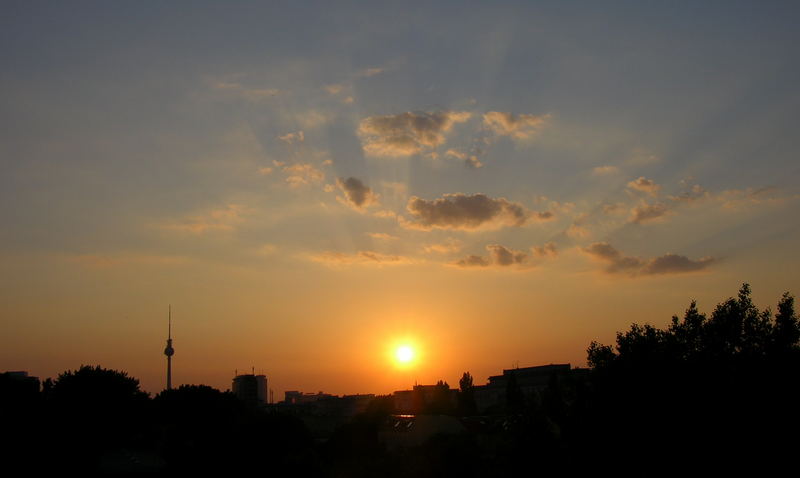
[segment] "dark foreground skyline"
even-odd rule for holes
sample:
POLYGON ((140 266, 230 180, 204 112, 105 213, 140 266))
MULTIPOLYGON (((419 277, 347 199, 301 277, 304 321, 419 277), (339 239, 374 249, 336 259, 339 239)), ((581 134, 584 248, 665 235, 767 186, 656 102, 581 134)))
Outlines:
POLYGON ((0 376, 3 422, 11 444, 3 449, 5 465, 36 462, 42 472, 234 472, 264 470, 264 464, 303 476, 503 476, 579 470, 604 466, 623 473, 651 466, 667 451, 671 459, 658 469, 702 466, 720 470, 758 465, 765 474, 794 463, 800 414, 796 405, 800 397, 800 322, 794 309, 794 299, 787 291, 774 310, 757 308, 745 283, 736 296, 719 303, 709 315, 698 310, 694 302, 665 328, 636 324, 618 334, 615 346, 592 342, 586 351, 590 370, 570 370, 569 365, 507 370, 482 390, 465 371, 455 391, 444 383, 415 387, 407 397, 401 394, 326 399, 264 406, 240 389, 237 395, 202 385, 183 385, 151 397, 139 389, 139 381, 123 372, 93 366, 65 372, 42 386, 7 374, 0 376))

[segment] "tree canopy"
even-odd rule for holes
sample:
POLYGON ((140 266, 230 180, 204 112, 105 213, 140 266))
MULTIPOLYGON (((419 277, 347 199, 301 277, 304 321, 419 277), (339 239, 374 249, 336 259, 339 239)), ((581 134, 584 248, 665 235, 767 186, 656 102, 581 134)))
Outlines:
POLYGON ((744 283, 740 289, 737 297, 728 299, 717 305, 710 318, 698 311, 696 301, 691 302, 682 319, 674 315, 668 327, 660 329, 648 324, 642 325, 633 323, 628 331, 617 333, 615 350, 610 346, 592 342, 587 350, 589 366, 595 369, 604 369, 615 366, 664 366, 678 362, 699 364, 712 362, 718 365, 723 362, 754 360, 770 358, 785 358, 798 352, 800 345, 800 325, 794 309, 794 299, 788 292, 784 293, 778 304, 778 313, 774 316, 769 308, 760 311, 752 302, 750 285, 744 283))

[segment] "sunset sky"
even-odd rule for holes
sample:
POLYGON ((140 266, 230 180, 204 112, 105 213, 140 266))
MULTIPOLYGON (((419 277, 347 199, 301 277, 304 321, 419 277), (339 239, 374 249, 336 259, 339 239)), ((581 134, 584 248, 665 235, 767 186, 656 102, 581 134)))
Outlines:
POLYGON ((44 379, 87 363, 128 371, 152 394, 165 387, 167 311, 173 305, 173 384, 193 383, 229 389, 235 370, 265 372, 278 400, 286 390, 336 393, 384 393, 442 379, 456 387, 462 372, 470 371, 479 385, 504 368, 559 363, 585 366, 587 345, 593 340, 609 343, 633 322, 663 326, 695 298, 706 313, 749 281, 758 307, 774 307, 784 290, 800 294, 800 160, 800 8, 796 2, 52 2, 4 1, 0 13, 0 370, 25 370, 44 379), (413 347, 414 363, 399 367, 393 359, 396 346, 413 347))

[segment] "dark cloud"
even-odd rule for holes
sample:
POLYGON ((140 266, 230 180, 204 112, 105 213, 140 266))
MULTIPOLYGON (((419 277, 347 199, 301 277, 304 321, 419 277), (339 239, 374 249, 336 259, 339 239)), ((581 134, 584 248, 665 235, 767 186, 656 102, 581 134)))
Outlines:
POLYGON ((360 180, 353 177, 347 178, 338 178, 336 182, 337 186, 345 196, 339 200, 344 203, 358 210, 362 210, 372 205, 378 204, 378 196, 371 188, 367 186, 360 180))
POLYGON ((365 153, 372 156, 395 157, 411 156, 435 148, 444 143, 445 139, 445 134, 451 130, 454 124, 467 121, 471 116, 470 112, 440 111, 438 112, 409 112, 393 115, 368 117, 360 122, 358 132, 365 153))
POLYGON ((643 274, 663 274, 698 271, 704 269, 716 261, 709 257, 694 261, 684 256, 672 254, 667 254, 651 260, 642 271, 643 274))
POLYGON ((470 255, 465 258, 455 262, 454 265, 461 267, 487 267, 491 264, 490 260, 484 257, 475 255, 470 255))
POLYGON ((407 205, 407 210, 411 216, 410 220, 401 219, 401 223, 404 227, 416 229, 429 230, 433 228, 470 230, 481 229, 494 229, 506 226, 519 227, 530 221, 541 220, 547 220, 553 217, 552 212, 531 212, 521 205, 503 198, 491 198, 483 194, 468 195, 460 193, 446 194, 442 197, 429 201, 415 196, 411 197, 407 205))
POLYGON ((493 264, 501 266, 507 266, 517 264, 521 264, 527 261, 528 257, 528 254, 520 251, 515 251, 500 245, 495 244, 485 246, 489 252, 490 257, 493 264))
POLYGON ((460 267, 487 267, 492 266, 505 267, 524 264, 528 261, 529 256, 526 252, 518 251, 497 244, 486 245, 486 249, 489 253, 488 257, 474 255, 470 255, 463 259, 454 262, 453 265, 460 267))
POLYGON ((631 209, 631 214, 629 222, 637 224, 656 220, 665 216, 669 213, 669 211, 665 204, 661 203, 648 204, 643 202, 643 203, 631 209))
POLYGON ((607 264, 604 271, 608 273, 626 273, 632 276, 643 275, 669 274, 699 271, 705 269, 717 260, 709 257, 697 260, 693 260, 681 255, 669 254, 650 259, 643 259, 624 255, 608 243, 595 243, 583 249, 590 256, 607 264))

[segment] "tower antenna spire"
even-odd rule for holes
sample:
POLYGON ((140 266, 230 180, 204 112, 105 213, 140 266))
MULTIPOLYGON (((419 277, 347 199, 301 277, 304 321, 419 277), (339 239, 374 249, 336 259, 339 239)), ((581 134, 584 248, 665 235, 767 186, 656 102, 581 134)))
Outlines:
POLYGON ((171 330, 171 304, 169 304, 168 313, 168 337, 166 347, 164 353, 167 358, 167 369, 166 386, 166 390, 171 390, 171 358, 174 354, 174 348, 172 347, 171 330))

